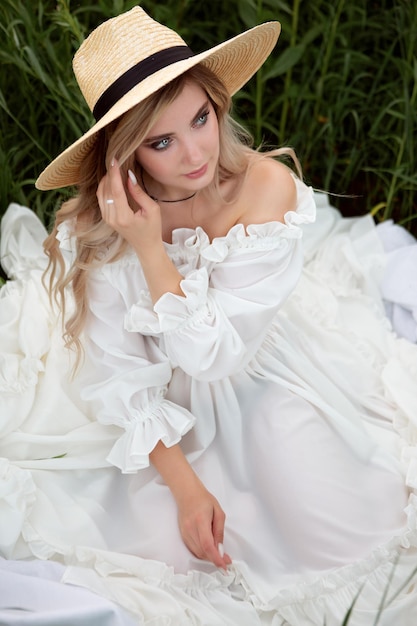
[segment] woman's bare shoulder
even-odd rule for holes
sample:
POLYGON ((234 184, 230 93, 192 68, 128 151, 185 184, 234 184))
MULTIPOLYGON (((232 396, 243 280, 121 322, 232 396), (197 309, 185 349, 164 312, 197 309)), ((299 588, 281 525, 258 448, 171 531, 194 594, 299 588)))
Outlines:
POLYGON ((297 198, 294 176, 287 166, 270 157, 258 158, 251 164, 240 194, 241 204, 243 210, 239 222, 245 225, 256 223, 263 223, 271 221, 282 221, 286 212, 295 210, 297 198))

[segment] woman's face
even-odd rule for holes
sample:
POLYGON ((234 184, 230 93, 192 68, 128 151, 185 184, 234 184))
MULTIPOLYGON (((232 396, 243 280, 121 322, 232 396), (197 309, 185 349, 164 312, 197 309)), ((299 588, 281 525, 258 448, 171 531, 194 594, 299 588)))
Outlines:
POLYGON ((219 131, 216 113, 205 91, 194 83, 186 83, 181 93, 166 109, 151 129, 144 141, 135 153, 138 162, 153 180, 150 185, 150 192, 157 197, 174 200, 206 187, 213 179, 219 156, 219 131))

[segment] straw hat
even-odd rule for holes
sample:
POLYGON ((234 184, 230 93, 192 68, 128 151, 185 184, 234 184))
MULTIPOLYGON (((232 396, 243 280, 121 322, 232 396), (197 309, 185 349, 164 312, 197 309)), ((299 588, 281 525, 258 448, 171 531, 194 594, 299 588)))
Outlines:
POLYGON ((77 184, 81 162, 94 145, 97 132, 178 76, 199 63, 203 63, 222 79, 231 96, 240 89, 260 67, 275 46, 280 32, 280 23, 268 22, 253 28, 205 52, 194 55, 178 34, 149 17, 141 7, 135 8, 103 23, 88 36, 74 56, 73 67, 78 84, 89 107, 97 121, 85 134, 50 163, 36 181, 36 188, 46 190, 77 184))

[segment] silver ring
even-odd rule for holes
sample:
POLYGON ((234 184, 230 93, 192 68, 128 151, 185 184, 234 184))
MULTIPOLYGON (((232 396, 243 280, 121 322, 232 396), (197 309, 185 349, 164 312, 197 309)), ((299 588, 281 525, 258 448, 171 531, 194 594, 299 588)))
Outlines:
POLYGON ((107 200, 106 198, 106 204, 114 204, 114 200, 112 198, 108 198, 107 200))

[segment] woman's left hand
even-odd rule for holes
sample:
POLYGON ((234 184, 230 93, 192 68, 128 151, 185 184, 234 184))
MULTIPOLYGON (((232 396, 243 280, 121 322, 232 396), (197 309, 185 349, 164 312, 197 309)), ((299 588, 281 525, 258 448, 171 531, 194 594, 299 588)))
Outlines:
POLYGON ((190 551, 198 558, 212 562, 216 566, 224 569, 232 562, 230 556, 222 551, 225 521, 225 514, 218 501, 198 480, 196 486, 185 489, 177 499, 179 527, 184 542, 190 551))
POLYGON ((156 302, 161 296, 168 292, 183 295, 180 285, 183 278, 166 253, 162 236, 162 228, 160 208, 157 202, 147 195, 137 182, 135 176, 130 173, 127 182, 128 196, 126 193, 118 163, 114 161, 110 169, 100 182, 97 191, 97 196, 103 220, 124 238, 134 249, 140 261, 149 289, 152 301, 156 302), (132 196, 130 201, 136 210, 134 210, 129 202, 128 195, 132 196))
POLYGON ((150 455, 151 462, 160 474, 168 486, 177 504, 179 529, 183 540, 188 549, 198 558, 210 561, 218 567, 225 569, 231 562, 231 557, 223 552, 223 542, 225 522, 225 514, 216 498, 210 493, 195 473, 184 454, 179 443, 167 448, 160 440, 150 455))

